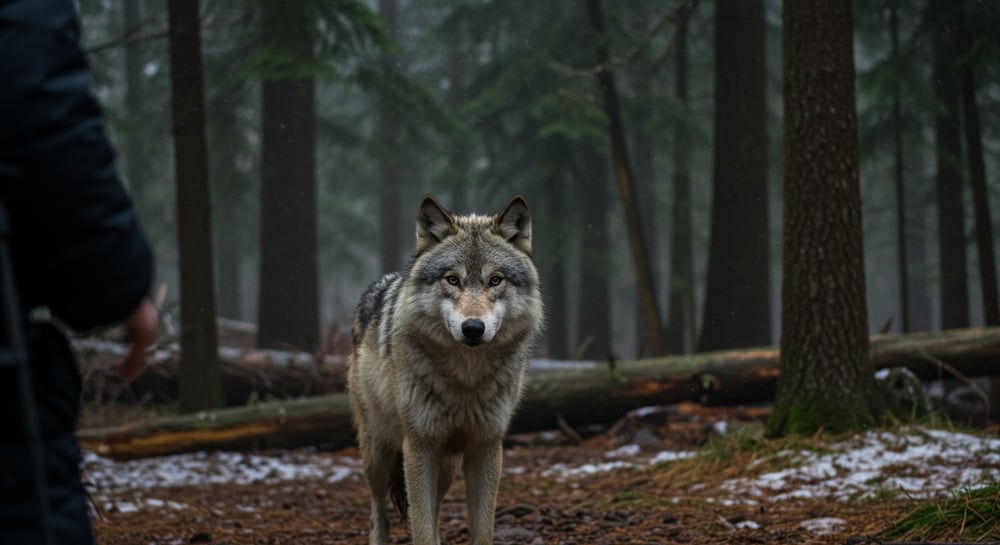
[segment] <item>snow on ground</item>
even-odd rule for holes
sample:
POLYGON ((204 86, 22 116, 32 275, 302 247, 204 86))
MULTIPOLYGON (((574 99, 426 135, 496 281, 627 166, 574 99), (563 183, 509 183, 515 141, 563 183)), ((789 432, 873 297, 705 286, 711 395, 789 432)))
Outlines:
MULTIPOLYGON (((843 501, 878 497, 903 495, 913 498, 928 498, 939 497, 964 487, 974 487, 1000 480, 1000 439, 983 437, 957 432, 910 427, 895 432, 871 431, 828 445, 824 451, 785 451, 777 454, 786 460, 782 470, 765 473, 755 478, 734 479, 723 483, 722 488, 740 497, 767 497, 774 501, 797 498, 826 497, 843 501)), ((759 464, 774 461, 765 459, 755 462, 759 464)))
POLYGON ((84 483, 94 500, 106 510, 129 512, 150 508, 185 509, 185 505, 155 497, 159 489, 183 486, 200 486, 214 484, 243 484, 264 483, 273 484, 288 480, 309 479, 318 482, 334 483, 353 475, 361 475, 360 459, 342 456, 334 457, 302 451, 278 451, 272 454, 256 454, 221 452, 203 452, 118 462, 85 451, 82 470, 84 483))
MULTIPOLYGON (((821 497, 844 501, 867 498, 904 495, 914 498, 940 497, 964 487, 974 487, 1000 480, 1000 439, 983 437, 965 433, 909 427, 894 431, 873 431, 856 435, 846 440, 825 445, 823 450, 783 451, 772 457, 764 457, 755 461, 754 466, 775 464, 786 469, 764 473, 756 477, 732 479, 721 483, 719 501, 725 503, 739 502, 753 504, 764 500, 777 501, 801 498, 821 497)), ((665 451, 643 458, 638 447, 626 445, 604 455, 616 461, 572 466, 557 464, 541 472, 542 476, 567 480, 594 473, 668 462, 697 455, 689 451, 665 451)))
MULTIPOLYGON (((894 431, 875 431, 859 434, 842 441, 824 445, 821 450, 787 450, 759 458, 749 467, 780 467, 785 469, 764 472, 755 477, 729 479, 720 485, 716 501, 726 504, 741 503, 747 504, 817 497, 845 501, 877 497, 897 497, 928 498, 945 496, 959 489, 1000 481, 1000 439, 957 432, 910 427, 894 431)), ((146 509, 183 509, 187 506, 158 498, 164 488, 224 484, 276 483, 300 479, 331 483, 361 475, 361 463, 357 458, 301 451, 277 451, 269 453, 197 453, 121 462, 116 462, 92 453, 84 453, 83 478, 92 496, 102 508, 125 512, 146 509)), ((588 475, 630 468, 640 468, 697 456, 697 451, 663 451, 649 456, 636 445, 626 445, 604 454, 604 459, 578 465, 556 464, 540 470, 540 476, 569 482, 588 475)), ((527 467, 507 467, 504 472, 511 475, 529 472, 527 467)))

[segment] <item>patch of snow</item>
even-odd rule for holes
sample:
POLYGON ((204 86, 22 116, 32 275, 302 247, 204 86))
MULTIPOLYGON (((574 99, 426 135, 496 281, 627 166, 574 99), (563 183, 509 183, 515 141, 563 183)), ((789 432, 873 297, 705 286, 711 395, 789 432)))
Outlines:
POLYGON ((589 463, 573 467, 568 466, 564 464, 556 464, 540 473, 542 477, 557 476, 561 478, 569 478, 605 472, 618 469, 635 467, 635 464, 623 461, 615 461, 596 464, 589 463))
POLYGON ((660 463, 664 463, 693 457, 697 454, 692 451, 661 451, 649 459, 648 463, 651 465, 655 465, 660 463))
POLYGON ((640 446, 632 444, 628 444, 606 453, 603 455, 607 458, 617 458, 634 457, 640 453, 640 446))
POLYGON ((739 529, 759 529, 762 527, 758 523, 748 520, 735 523, 735 527, 739 529))
POLYGON ((790 468, 767 473, 751 479, 732 479, 722 484, 722 488, 738 496, 749 495, 761 496, 767 490, 775 501, 799 498, 830 497, 843 501, 868 497, 883 493, 905 493, 908 497, 927 498, 939 496, 961 487, 973 486, 979 483, 1000 480, 1000 439, 981 437, 963 433, 938 430, 929 430, 913 427, 894 432, 876 431, 860 434, 841 442, 829 445, 823 452, 805 451, 784 451, 775 456, 786 460, 790 468))
POLYGON ((844 519, 833 517, 824 517, 811 519, 800 522, 800 526, 814 535, 826 535, 842 529, 848 523, 844 519))
POLYGON ((285 451, 269 455, 221 452, 185 454, 118 462, 85 451, 82 470, 84 480, 92 492, 115 491, 215 484, 277 483, 285 480, 304 479, 322 480, 331 483, 340 481, 354 474, 361 474, 360 463, 357 459, 346 457, 333 457, 301 452, 285 451))

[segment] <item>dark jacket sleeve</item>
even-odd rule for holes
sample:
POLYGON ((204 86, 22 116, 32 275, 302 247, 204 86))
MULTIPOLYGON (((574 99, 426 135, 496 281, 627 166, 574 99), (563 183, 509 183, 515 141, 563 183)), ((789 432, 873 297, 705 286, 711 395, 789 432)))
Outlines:
POLYGON ((88 69, 80 44, 77 16, 71 0, 0 0, 0 200, 7 206, 11 222, 12 254, 24 307, 47 305, 52 313, 76 329, 87 329, 116 322, 126 317, 149 291, 152 274, 152 256, 115 168, 113 151, 104 130, 99 107, 90 91, 88 69))

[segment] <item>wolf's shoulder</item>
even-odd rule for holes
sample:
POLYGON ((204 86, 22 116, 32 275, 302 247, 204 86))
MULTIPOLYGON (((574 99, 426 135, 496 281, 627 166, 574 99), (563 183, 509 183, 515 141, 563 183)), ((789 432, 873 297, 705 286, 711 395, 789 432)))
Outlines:
POLYGON ((353 333, 354 343, 357 345, 370 325, 378 322, 385 307, 392 304, 388 296, 396 285, 406 276, 400 272, 393 272, 385 275, 368 287, 363 293, 354 313, 353 333))

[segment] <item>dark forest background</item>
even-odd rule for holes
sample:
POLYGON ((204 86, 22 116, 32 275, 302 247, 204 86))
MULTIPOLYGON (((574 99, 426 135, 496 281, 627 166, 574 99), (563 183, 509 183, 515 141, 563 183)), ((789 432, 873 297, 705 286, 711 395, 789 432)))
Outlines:
MULTIPOLYGON (((343 0, 256 1, 202 0, 194 27, 200 28, 200 49, 173 52, 178 68, 197 55, 204 80, 171 77, 171 21, 165 1, 80 1, 85 45, 125 179, 156 252, 162 308, 180 318, 181 256, 193 245, 209 251, 218 317, 259 324, 258 344, 309 351, 348 351, 351 315, 362 290, 382 273, 405 266, 414 247, 413 223, 420 197, 430 192, 454 212, 496 212, 517 192, 525 195, 534 215, 535 257, 543 278, 549 324, 542 355, 555 358, 623 357, 775 344, 779 333, 782 244, 782 10, 779 1, 604 2, 343 0), (186 85, 202 85, 204 120, 206 177, 176 177, 175 155, 190 153, 191 139, 174 140, 175 104, 184 104, 186 85), (210 209, 210 240, 178 235, 179 223, 202 215, 210 209), (211 206, 176 198, 207 179, 211 206)), ((854 2, 853 20, 865 274, 870 332, 923 331, 996 323, 996 205, 1000 197, 1000 9, 991 2, 874 0, 854 2)))

